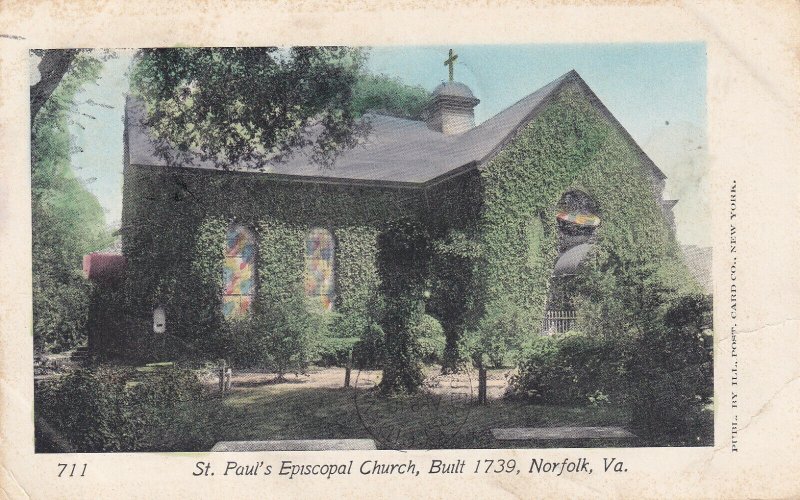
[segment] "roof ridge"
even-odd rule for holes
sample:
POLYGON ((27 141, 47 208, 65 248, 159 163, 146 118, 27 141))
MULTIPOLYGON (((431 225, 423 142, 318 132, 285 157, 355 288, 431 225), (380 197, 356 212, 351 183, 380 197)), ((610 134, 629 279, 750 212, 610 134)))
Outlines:
MULTIPOLYGON (((486 162, 500 151, 528 123, 536 117, 566 84, 576 82, 603 112, 611 116, 611 124, 620 128, 655 171, 664 175, 604 105, 575 69, 571 69, 471 129, 459 134, 447 135, 430 129, 423 120, 416 120, 370 111, 364 115, 383 122, 370 133, 371 137, 367 144, 343 151, 337 158, 333 169, 322 169, 307 158, 300 158, 299 152, 283 161, 260 171, 249 170, 246 165, 233 166, 225 171, 245 171, 273 177, 277 180, 322 183, 338 183, 394 187, 424 188, 463 173, 486 162)), ((220 170, 213 162, 199 159, 177 164, 170 164, 160 155, 156 153, 153 134, 143 122, 144 104, 140 98, 130 95, 126 97, 125 118, 126 162, 131 165, 162 167, 166 166, 205 170, 220 170)))
POLYGON ((489 118, 485 120, 480 124, 469 130, 474 130, 504 113, 521 104, 525 101, 552 85, 554 87, 545 95, 548 95, 559 87, 559 85, 568 79, 575 76, 580 77, 576 71, 573 69, 568 72, 540 87, 534 91, 526 95, 489 118))

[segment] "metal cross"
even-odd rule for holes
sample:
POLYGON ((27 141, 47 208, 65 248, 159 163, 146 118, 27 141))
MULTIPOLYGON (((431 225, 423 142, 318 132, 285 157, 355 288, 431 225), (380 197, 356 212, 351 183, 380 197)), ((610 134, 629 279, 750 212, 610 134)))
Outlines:
POLYGON ((452 81, 454 80, 453 74, 453 70, 454 64, 458 56, 454 53, 453 49, 450 49, 448 59, 444 63, 445 66, 449 66, 449 80, 452 81))

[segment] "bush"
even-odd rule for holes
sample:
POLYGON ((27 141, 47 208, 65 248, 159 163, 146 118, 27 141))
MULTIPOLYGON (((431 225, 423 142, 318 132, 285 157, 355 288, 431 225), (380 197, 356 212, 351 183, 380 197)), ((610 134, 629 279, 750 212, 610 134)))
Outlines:
POLYGON ((285 373, 292 371, 296 373, 302 372, 312 360, 321 340, 326 336, 327 324, 325 316, 321 313, 311 311, 305 301, 293 298, 284 302, 266 304, 263 310, 254 315, 255 333, 260 335, 264 365, 277 373, 278 379, 282 379, 285 373))
POLYGON ((44 382, 37 385, 35 392, 36 452, 102 452, 125 451, 196 451, 208 449, 213 445, 214 432, 222 418, 222 407, 219 398, 202 387, 192 371, 174 367, 160 368, 151 373, 138 374, 133 371, 100 367, 75 371, 54 382, 44 382))
POLYGON ((362 333, 360 340, 354 345, 353 355, 355 366, 359 369, 377 369, 383 366, 385 354, 385 335, 383 330, 378 323, 372 321, 362 333))
POLYGON ((263 335, 253 317, 249 316, 236 321, 228 322, 223 328, 223 334, 219 342, 220 346, 219 350, 228 363, 237 368, 248 368, 263 367, 264 354, 265 348, 263 335))
POLYGON ((367 328, 368 319, 358 314, 351 314, 329 313, 330 319, 330 323, 328 333, 329 337, 340 338, 347 338, 360 337, 363 331, 367 328))
POLYGON ((223 417, 223 408, 218 394, 202 386, 193 371, 174 367, 166 367, 157 369, 129 388, 131 413, 134 435, 134 446, 136 450, 204 450, 213 445, 223 417))
POLYGON ((466 358, 472 358, 476 365, 490 366, 498 368, 509 364, 510 353, 518 349, 525 338, 535 338, 539 336, 538 326, 539 322, 532 319, 513 303, 504 301, 489 305, 475 330, 467 333, 460 344, 459 349, 466 358))
POLYGON ((86 343, 86 330, 89 304, 90 284, 80 275, 80 271, 73 269, 61 272, 62 276, 56 278, 46 271, 52 267, 48 264, 39 266, 45 269, 34 268, 33 275, 34 347, 36 353, 51 352, 55 353, 74 348, 86 343))
POLYGON ((711 337, 711 297, 700 295, 683 295, 671 301, 664 315, 660 327, 649 330, 636 340, 636 347, 630 363, 632 426, 638 434, 654 445, 668 444, 675 445, 712 445, 713 433, 713 420, 711 411, 706 409, 713 394, 712 352, 708 347, 711 337))
POLYGON ((418 343, 419 353, 420 359, 425 363, 441 363, 443 359, 446 340, 443 328, 437 319, 427 314, 422 314, 412 327, 414 335, 418 343))
POLYGON ((35 428, 37 452, 102 452, 127 450, 133 447, 133 428, 127 413, 128 395, 126 388, 127 378, 122 372, 103 368, 95 370, 79 370, 65 376, 58 382, 36 384, 35 390, 35 428))
POLYGON ((323 338, 320 343, 317 354, 318 362, 321 366, 338 366, 343 367, 348 365, 351 361, 355 345, 361 340, 357 337, 345 338, 331 337, 323 338))
POLYGON ((629 343, 621 339, 607 339, 591 337, 573 332, 561 335, 534 337, 528 346, 521 352, 518 373, 511 378, 510 395, 547 403, 564 404, 601 404, 611 401, 618 402, 624 399, 626 388, 626 366, 629 353, 629 343))
POLYGON ((256 309, 251 316, 230 322, 225 326, 216 342, 219 346, 219 352, 234 366, 241 368, 263 368, 276 372, 280 380, 288 371, 298 373, 303 371, 323 347, 321 343, 327 336, 328 320, 324 314, 311 310, 302 298, 292 298, 282 302, 271 302, 256 309))

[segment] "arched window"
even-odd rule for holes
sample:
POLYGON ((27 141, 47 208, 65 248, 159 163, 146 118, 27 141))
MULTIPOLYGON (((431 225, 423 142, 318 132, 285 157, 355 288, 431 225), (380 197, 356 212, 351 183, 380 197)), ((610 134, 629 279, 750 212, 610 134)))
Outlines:
POLYGON ((335 296, 334 277, 334 257, 335 243, 332 235, 327 229, 315 228, 308 233, 306 240, 305 269, 305 293, 314 305, 319 305, 323 311, 332 311, 335 296))
POLYGON ((553 277, 575 275, 579 266, 585 259, 591 250, 595 240, 594 235, 602 221, 597 203, 587 194, 578 190, 573 190, 565 193, 558 203, 556 217, 558 229, 558 249, 559 253, 554 270, 553 277))
POLYGON ((228 319, 237 319, 245 317, 250 308, 255 292, 255 258, 256 244, 254 235, 246 228, 239 225, 231 228, 226 235, 225 257, 223 271, 223 316, 228 319))
POLYGON ((559 202, 556 217, 558 224, 559 230, 562 236, 591 236, 599 226, 601 222, 597 205, 592 198, 582 191, 574 190, 565 193, 559 202))

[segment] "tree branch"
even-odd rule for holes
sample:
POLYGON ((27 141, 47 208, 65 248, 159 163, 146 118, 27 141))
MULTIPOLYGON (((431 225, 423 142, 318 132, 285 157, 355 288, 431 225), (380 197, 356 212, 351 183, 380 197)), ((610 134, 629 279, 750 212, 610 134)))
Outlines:
POLYGON ((68 70, 72 62, 79 51, 78 49, 54 49, 43 51, 41 60, 38 65, 39 72, 41 77, 39 81, 30 87, 31 127, 36 116, 45 103, 52 94, 68 70))

